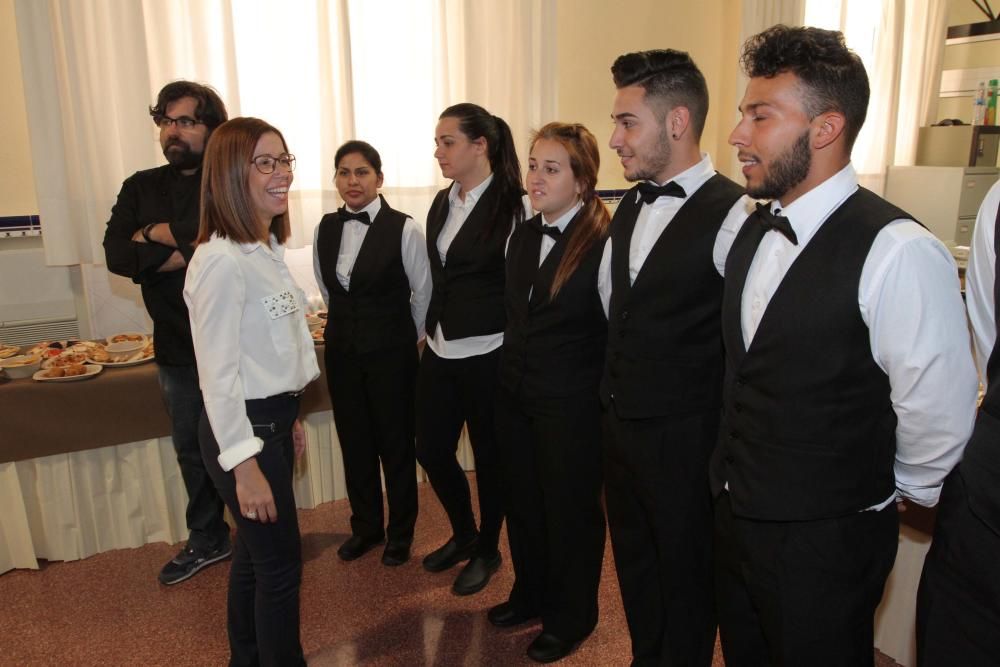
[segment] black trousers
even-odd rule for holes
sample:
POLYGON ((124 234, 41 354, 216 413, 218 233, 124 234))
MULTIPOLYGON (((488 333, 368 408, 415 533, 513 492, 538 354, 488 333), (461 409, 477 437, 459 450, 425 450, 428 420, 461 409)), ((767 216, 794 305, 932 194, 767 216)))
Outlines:
POLYGON ((471 494, 466 476, 456 457, 458 442, 463 424, 467 424, 475 461, 480 515, 478 552, 480 556, 491 557, 497 553, 500 532, 504 518, 494 420, 495 395, 498 383, 498 367, 501 350, 462 359, 441 358, 428 346, 424 351, 418 372, 417 393, 417 459, 426 472, 433 488, 448 516, 456 540, 463 544, 476 536, 477 530, 471 503, 471 494))
POLYGON ((172 440, 188 499, 186 510, 186 521, 189 532, 187 545, 197 550, 210 550, 228 545, 230 538, 230 530, 223 517, 224 505, 203 462, 199 443, 198 424, 204 408, 196 364, 184 366, 158 366, 158 375, 161 392, 172 426, 172 440))
POLYGON ((601 456, 600 405, 596 391, 588 398, 569 399, 540 415, 501 387, 497 393, 496 424, 503 467, 508 536, 515 577, 509 600, 516 609, 541 616, 544 630, 566 641, 580 641, 592 632, 598 620, 598 594, 605 544, 605 524, 601 501, 601 456))
POLYGON ((299 631, 299 594, 302 572, 301 543, 292 483, 294 457, 291 430, 299 408, 299 398, 283 396, 246 401, 247 413, 256 436, 264 440, 263 450, 256 457, 258 465, 270 485, 279 519, 273 524, 243 518, 236 493, 234 473, 221 470, 217 460, 219 448, 206 414, 201 415, 199 433, 205 466, 237 524, 228 593, 228 632, 231 652, 230 666, 278 666, 305 665, 299 631))
POLYGON ((714 649, 716 622, 713 593, 712 546, 713 509, 708 480, 708 462, 717 438, 719 412, 680 417, 627 420, 616 415, 613 403, 604 414, 605 493, 611 539, 635 665, 711 665, 714 649))
POLYGON ((326 375, 344 462, 347 491, 352 511, 351 528, 353 535, 379 540, 387 533, 389 542, 411 544, 418 510, 417 497, 415 447, 415 391, 418 360, 416 344, 406 346, 395 346, 363 354, 342 352, 329 345, 325 349, 326 375), (379 463, 384 473, 389 512, 388 526, 384 528, 383 497, 379 463))
MULTIPOLYGON (((1000 664, 1000 535, 994 532, 970 509, 966 486, 959 465, 945 481, 938 509, 933 541, 925 562, 917 598, 917 651, 918 665, 925 667, 979 666, 1000 664)), ((982 413, 973 438, 982 437, 982 413)))
POLYGON ((874 665, 874 613, 882 598, 885 581, 894 563, 898 540, 898 513, 894 502, 881 511, 864 511, 829 519, 795 522, 759 521, 733 516, 728 492, 722 492, 716 502, 716 568, 717 600, 722 648, 727 666, 764 665, 784 666, 813 665, 836 667, 874 665))

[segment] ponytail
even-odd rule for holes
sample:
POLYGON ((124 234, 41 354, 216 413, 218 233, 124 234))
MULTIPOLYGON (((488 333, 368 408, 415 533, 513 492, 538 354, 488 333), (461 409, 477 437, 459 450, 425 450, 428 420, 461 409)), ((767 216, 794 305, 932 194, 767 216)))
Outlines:
POLYGON ((471 103, 460 103, 449 107, 441 113, 440 118, 451 117, 458 119, 460 131, 472 142, 482 137, 486 139, 488 159, 494 180, 490 187, 497 187, 497 196, 486 231, 487 238, 500 231, 506 235, 510 231, 512 223, 516 225, 524 221, 522 174, 511 130, 504 120, 491 114, 482 107, 471 103))

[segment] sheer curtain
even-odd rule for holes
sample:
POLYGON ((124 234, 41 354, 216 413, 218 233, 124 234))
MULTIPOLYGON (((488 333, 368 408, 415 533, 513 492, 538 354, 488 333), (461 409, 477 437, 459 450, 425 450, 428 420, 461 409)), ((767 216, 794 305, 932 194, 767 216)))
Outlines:
POLYGON ((809 25, 843 31, 848 45, 861 57, 869 73, 871 96, 867 118, 855 145, 852 157, 861 184, 879 194, 883 191, 886 166, 895 164, 908 165, 915 161, 918 128, 934 121, 947 25, 947 3, 943 0, 927 0, 923 2, 908 2, 900 0, 807 0, 805 22, 809 25))
MULTIPOLYGON (((384 192, 392 205, 413 215, 421 224, 434 192, 444 185, 433 157, 433 129, 441 109, 459 101, 477 102, 509 121, 519 148, 525 147, 529 130, 555 117, 555 0, 511 0, 496 4, 469 0, 323 0, 276 3, 269 0, 98 0, 84 3, 67 0, 15 0, 23 72, 34 168, 48 264, 92 264, 84 272, 96 336, 104 331, 109 310, 142 312, 137 290, 103 270, 103 228, 122 181, 134 171, 165 163, 146 109, 163 83, 181 78, 207 82, 219 91, 232 115, 260 116, 281 129, 298 160, 291 201, 292 249, 311 243, 313 226, 339 203, 332 183, 334 151, 339 144, 354 137, 371 142, 382 154, 386 179, 384 192)), ((295 276, 310 283, 308 270, 295 276)))

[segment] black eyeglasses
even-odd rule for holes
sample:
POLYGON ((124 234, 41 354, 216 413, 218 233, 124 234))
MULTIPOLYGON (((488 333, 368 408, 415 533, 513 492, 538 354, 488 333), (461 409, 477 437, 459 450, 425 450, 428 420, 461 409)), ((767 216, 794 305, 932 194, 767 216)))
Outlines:
POLYGON ((196 125, 205 123, 203 121, 186 116, 174 118, 164 115, 158 115, 153 117, 153 121, 156 126, 162 130, 170 127, 175 124, 182 130, 190 130, 196 125))
POLYGON ((273 173, 279 164, 285 169, 290 172, 294 171, 296 159, 294 155, 286 153, 276 157, 268 154, 259 155, 250 160, 255 166, 259 172, 266 175, 273 173))

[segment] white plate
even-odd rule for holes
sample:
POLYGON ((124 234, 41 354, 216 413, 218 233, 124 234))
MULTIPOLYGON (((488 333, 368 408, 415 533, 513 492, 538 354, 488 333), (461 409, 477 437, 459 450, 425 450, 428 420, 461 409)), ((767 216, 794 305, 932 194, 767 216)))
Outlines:
POLYGON ((87 360, 88 364, 94 364, 106 367, 127 367, 146 363, 155 359, 155 355, 151 355, 140 359, 115 362, 104 362, 91 359, 87 360))
POLYGON ((47 370, 37 372, 32 376, 34 380, 44 382, 67 382, 83 380, 94 376, 103 370, 100 365, 92 364, 85 364, 86 372, 80 375, 65 377, 45 377, 47 370))

